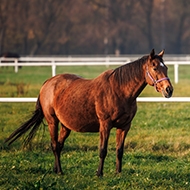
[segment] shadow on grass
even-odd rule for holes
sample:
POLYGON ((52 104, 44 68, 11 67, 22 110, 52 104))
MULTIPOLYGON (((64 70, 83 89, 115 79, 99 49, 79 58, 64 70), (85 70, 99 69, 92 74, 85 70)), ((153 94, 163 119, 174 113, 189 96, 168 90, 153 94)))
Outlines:
POLYGON ((83 146, 76 145, 72 146, 65 146, 63 150, 65 152, 80 151, 85 151, 83 152, 91 151, 95 151, 99 149, 98 146, 91 146, 87 145, 83 146))
MULTIPOLYGON (((24 148, 21 142, 18 142, 18 141, 13 144, 9 146, 6 144, 5 144, 3 140, 0 140, 0 151, 2 150, 11 151, 16 149, 21 150, 25 150, 29 151, 38 150, 46 152, 52 152, 52 149, 50 143, 44 142, 32 143, 31 145, 24 148)), ((66 153, 64 152, 81 151, 85 152, 90 151, 95 151, 99 149, 97 145, 96 146, 90 145, 77 145, 77 144, 72 146, 66 145, 65 145, 62 151, 62 152, 66 153)))
POLYGON ((159 155, 151 153, 142 153, 138 154, 134 154, 133 157, 136 159, 142 159, 149 160, 153 160, 157 162, 170 161, 172 161, 176 159, 176 158, 170 156, 164 155, 159 155))

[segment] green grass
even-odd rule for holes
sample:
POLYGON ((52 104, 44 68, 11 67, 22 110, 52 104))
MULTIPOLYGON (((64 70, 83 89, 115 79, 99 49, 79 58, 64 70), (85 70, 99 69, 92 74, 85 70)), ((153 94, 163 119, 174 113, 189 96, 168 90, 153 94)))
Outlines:
MULTIPOLYGON (((66 141, 64 149, 61 156, 61 162, 64 175, 62 176, 54 174, 52 170, 54 162, 54 156, 51 150, 50 141, 50 137, 47 126, 43 137, 42 138, 43 130, 39 130, 37 135, 33 142, 33 150, 22 149, 21 139, 9 147, 3 143, 10 133, 19 127, 20 123, 24 122, 35 108, 35 103, 0 103, 0 158, 0 189, 190 189, 190 103, 138 103, 138 110, 126 139, 123 160, 122 174, 115 176, 116 157, 115 153, 116 141, 116 129, 111 130, 108 148, 108 154, 105 161, 103 178, 97 178, 96 173, 99 162, 99 133, 80 133, 72 132, 66 141)), ((47 78, 51 77, 51 67, 23 67, 16 75, 12 68, 4 69, 0 68, 0 96, 32 96, 37 97, 42 84, 47 78), (24 88, 24 94, 19 94, 16 83, 24 88)), ((173 84, 174 88, 174 96, 189 96, 190 69, 186 66, 180 66, 179 80, 179 84, 173 84)), ((89 78, 94 78, 108 68, 105 67, 57 67, 57 73, 61 73, 65 72, 74 73, 89 78)), ((161 96, 160 93, 155 92, 154 88, 148 86, 140 96, 161 96)), ((173 82, 173 67, 169 67, 169 76, 173 82)))

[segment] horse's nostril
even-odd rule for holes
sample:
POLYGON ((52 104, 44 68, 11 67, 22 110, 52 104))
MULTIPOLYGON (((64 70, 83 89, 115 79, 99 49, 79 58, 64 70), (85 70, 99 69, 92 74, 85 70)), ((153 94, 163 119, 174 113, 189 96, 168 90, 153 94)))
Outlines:
POLYGON ((170 89, 169 85, 166 89, 166 92, 169 93, 170 93, 170 89))
POLYGON ((166 92, 170 95, 172 95, 173 91, 169 86, 166 88, 166 92))

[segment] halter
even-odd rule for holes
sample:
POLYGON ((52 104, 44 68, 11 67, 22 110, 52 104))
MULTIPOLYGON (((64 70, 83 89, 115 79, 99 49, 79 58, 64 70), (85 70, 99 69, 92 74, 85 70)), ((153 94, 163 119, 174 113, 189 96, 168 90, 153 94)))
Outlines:
POLYGON ((157 83, 162 81, 165 80, 169 80, 169 77, 167 77, 157 80, 153 79, 153 78, 150 74, 148 68, 148 64, 147 62, 147 65, 146 78, 147 81, 147 75, 148 75, 150 79, 151 79, 154 84, 155 89, 158 93, 159 91, 157 89, 157 83))

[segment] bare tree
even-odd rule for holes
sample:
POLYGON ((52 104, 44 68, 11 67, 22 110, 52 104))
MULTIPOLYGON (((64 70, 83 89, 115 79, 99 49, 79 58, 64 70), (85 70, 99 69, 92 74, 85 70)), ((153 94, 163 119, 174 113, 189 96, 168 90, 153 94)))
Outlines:
POLYGON ((8 6, 9 2, 5 0, 0 0, 0 54, 3 53, 4 49, 4 43, 5 35, 8 23, 7 21, 8 19, 8 6))
POLYGON ((167 53, 190 53, 190 5, 187 0, 145 0, 141 1, 137 0, 58 0, 10 0, 0 0, 0 52, 5 51, 16 51, 22 54, 29 54, 33 55, 40 54, 109 54, 114 54, 116 50, 122 54, 127 53, 145 53, 154 47, 159 48, 166 45, 167 53))

